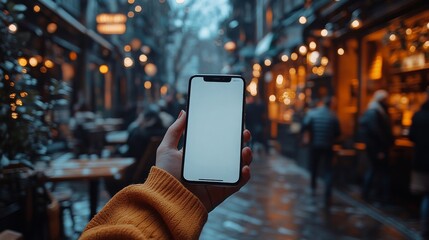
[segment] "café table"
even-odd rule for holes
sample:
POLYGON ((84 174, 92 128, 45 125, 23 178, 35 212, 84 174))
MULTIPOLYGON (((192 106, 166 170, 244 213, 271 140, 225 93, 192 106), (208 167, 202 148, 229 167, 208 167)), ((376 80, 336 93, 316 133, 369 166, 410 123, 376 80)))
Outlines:
POLYGON ((109 179, 121 179, 126 169, 135 162, 133 158, 98 158, 96 159, 72 159, 62 162, 53 162, 48 168, 43 171, 45 176, 45 182, 52 182, 75 181, 89 181, 90 219, 96 214, 97 208, 99 189, 99 180, 102 178, 109 179))

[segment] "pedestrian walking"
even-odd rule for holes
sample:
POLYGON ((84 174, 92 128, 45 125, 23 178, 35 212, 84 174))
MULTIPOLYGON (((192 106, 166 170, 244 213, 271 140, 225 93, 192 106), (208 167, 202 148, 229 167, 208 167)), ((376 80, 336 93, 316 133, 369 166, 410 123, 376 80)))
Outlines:
POLYGON ((423 195, 422 201, 420 206, 422 231, 422 236, 429 238, 429 149, 429 143, 428 139, 429 135, 429 87, 426 94, 426 100, 421 107, 421 109, 415 113, 412 119, 409 136, 414 143, 414 155, 411 178, 411 184, 410 188, 412 193, 423 195))
POLYGON ((390 195, 389 152, 394 142, 391 126, 390 118, 388 112, 388 93, 384 90, 378 90, 374 93, 373 98, 369 104, 367 109, 359 121, 359 130, 364 142, 366 145, 366 152, 370 164, 369 168, 365 174, 362 195, 363 199, 368 200, 371 192, 373 183, 375 176, 381 177, 381 191, 379 193, 383 201, 387 201, 390 195))
POLYGON ((311 189, 314 196, 317 186, 317 177, 319 164, 323 165, 324 172, 325 192, 324 197, 325 205, 329 205, 331 197, 333 180, 333 169, 332 164, 333 152, 332 148, 335 141, 340 134, 340 128, 338 119, 334 112, 330 110, 330 98, 324 98, 318 100, 314 109, 308 111, 303 121, 303 126, 302 130, 303 134, 309 133, 310 137, 310 142, 309 142, 311 162, 310 164, 311 168, 311 189))

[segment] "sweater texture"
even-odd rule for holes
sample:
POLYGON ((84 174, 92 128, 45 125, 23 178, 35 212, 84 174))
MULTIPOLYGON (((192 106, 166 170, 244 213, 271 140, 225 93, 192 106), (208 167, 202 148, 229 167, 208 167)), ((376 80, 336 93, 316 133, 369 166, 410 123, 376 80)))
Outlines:
POLYGON ((188 190, 175 178, 164 170, 153 166, 148 178, 144 184, 139 184, 131 185, 118 192, 89 223, 86 227, 80 239, 84 240, 87 239, 198 239, 202 229, 207 219, 207 211, 199 199, 188 190))

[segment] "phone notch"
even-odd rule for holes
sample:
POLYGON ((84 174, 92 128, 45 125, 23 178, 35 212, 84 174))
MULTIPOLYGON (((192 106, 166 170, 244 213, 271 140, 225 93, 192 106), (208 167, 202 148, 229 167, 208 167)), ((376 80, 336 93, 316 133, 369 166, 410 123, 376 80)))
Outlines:
POLYGON ((209 82, 231 82, 231 77, 229 76, 205 76, 204 79, 204 81, 209 82))

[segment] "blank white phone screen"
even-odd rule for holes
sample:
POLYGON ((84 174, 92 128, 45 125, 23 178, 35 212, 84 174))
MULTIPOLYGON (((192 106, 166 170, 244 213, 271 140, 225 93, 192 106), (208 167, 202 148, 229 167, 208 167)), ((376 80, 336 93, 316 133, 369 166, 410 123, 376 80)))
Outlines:
POLYGON ((239 179, 240 174, 241 144, 242 132, 244 81, 240 78, 231 78, 231 81, 223 82, 205 81, 203 77, 194 77, 190 83, 188 114, 184 159, 183 177, 188 181, 230 183, 236 183, 239 179))

